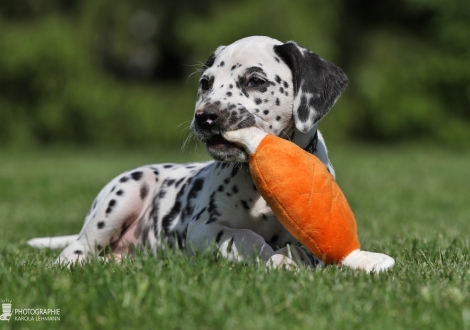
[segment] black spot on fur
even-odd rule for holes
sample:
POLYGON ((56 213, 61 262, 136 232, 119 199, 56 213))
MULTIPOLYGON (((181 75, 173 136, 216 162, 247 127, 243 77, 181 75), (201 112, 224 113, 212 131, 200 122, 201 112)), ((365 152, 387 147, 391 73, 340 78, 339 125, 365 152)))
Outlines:
POLYGON ((256 98, 255 97, 254 102, 258 105, 262 103, 262 100, 258 98, 256 98))
POLYGON ((280 121, 281 117, 279 116, 277 116, 276 119, 276 121, 280 121))
POLYGON ((285 88, 288 88, 289 86, 289 84, 285 81, 284 80, 283 84, 285 88))
POLYGON ((106 214, 107 215, 112 212, 112 208, 116 205, 116 200, 113 199, 111 200, 110 201, 107 208, 105 212, 106 214))
POLYGON ((224 230, 222 230, 217 234, 216 239, 216 243, 219 243, 224 232, 224 230))
POLYGON ((176 181, 173 179, 169 179, 171 180, 166 180, 167 187, 168 186, 174 185, 172 184, 176 181))
POLYGON ((276 61, 276 62, 280 63, 280 59, 278 57, 274 57, 274 58, 276 61))
POLYGON ((231 70, 233 70, 238 66, 235 65, 234 64, 231 68, 231 70))
POLYGON ((154 170, 153 172, 157 177, 159 175, 159 171, 158 170, 154 170))
POLYGON ((232 252, 232 248, 234 243, 234 237, 232 237, 227 247, 227 253, 231 253, 232 252))
POLYGON ((204 184, 204 179, 199 178, 195 180, 190 190, 189 189, 188 199, 192 199, 196 198, 199 191, 201 191, 202 187, 204 184))
POLYGON ((247 201, 243 200, 241 200, 241 203, 244 208, 248 210, 250 209, 249 205, 248 205, 247 201))
POLYGON ((275 80, 277 83, 281 83, 281 78, 277 75, 275 75, 275 80))
POLYGON ((230 84, 229 87, 231 90, 233 88, 233 84, 230 84))
POLYGON ((119 180, 121 183, 127 182, 129 179, 130 178, 125 176, 123 177, 119 180))
POLYGON ((238 171, 238 167, 236 166, 237 165, 233 166, 231 173, 231 177, 235 177, 237 175, 238 171))
POLYGON ((217 192, 213 192, 210 197, 209 202, 208 213, 209 211, 209 220, 205 223, 208 224, 209 224, 218 220, 218 216, 222 215, 219 212, 215 203, 215 193, 217 192))
POLYGON ((81 255, 83 254, 83 251, 80 250, 76 250, 75 249, 74 254, 81 255))
POLYGON ((253 66, 254 67, 249 67, 246 72, 247 74, 258 73, 264 76, 266 76, 266 75, 263 69, 259 67, 253 66))
POLYGON ((220 64, 220 65, 222 68, 225 64, 223 60, 220 64))
POLYGON ((100 229, 104 228, 105 224, 103 221, 101 221, 97 223, 97 228, 100 229))
POLYGON ((132 179, 134 179, 136 181, 140 180, 142 178, 143 174, 143 172, 141 171, 136 171, 132 173, 131 174, 132 179))
POLYGON ((265 110, 262 112, 266 115, 270 114, 269 113, 269 110, 265 110))
POLYGON ((143 200, 147 197, 149 190, 149 188, 147 184, 145 183, 143 183, 140 188, 140 196, 141 200, 143 200))
POLYGON ((221 185, 218 187, 218 191, 221 192, 225 191, 224 190, 224 186, 222 185, 221 185))
POLYGON ((197 221, 206 210, 206 208, 204 208, 194 216, 192 220, 197 221))
POLYGON ((214 64, 216 56, 215 57, 215 53, 212 53, 208 58, 206 61, 206 62, 203 66, 202 70, 203 72, 209 68, 214 64))
POLYGON ((181 210, 182 204, 181 198, 184 193, 185 189, 187 183, 185 183, 178 192, 176 196, 175 202, 172 207, 169 213, 162 218, 162 227, 165 234, 167 236, 171 235, 170 230, 171 225, 181 210))
POLYGON ((284 93, 284 88, 283 87, 279 87, 281 88, 279 89, 281 93, 284 93))
POLYGON ((124 191, 123 193, 123 190, 118 190, 116 193, 116 195, 120 196, 123 195, 124 191))
POLYGON ((276 100, 276 105, 279 106, 280 105, 280 101, 278 97, 276 100))
POLYGON ((226 178, 224 181, 225 184, 228 184, 230 182, 230 178, 226 178))
POLYGON ((238 193, 239 189, 238 188, 235 184, 232 188, 233 193, 238 193))
POLYGON ((226 94, 229 98, 230 96, 231 98, 232 94, 231 92, 227 92, 226 94))
POLYGON ((232 111, 230 116, 228 120, 228 124, 231 125, 233 125, 238 122, 240 118, 239 119, 238 112, 236 111, 232 111))
POLYGON ((163 167, 166 169, 171 168, 174 166, 171 164, 165 164, 167 165, 163 165, 163 167))
POLYGON ((186 179, 184 177, 182 178, 175 183, 175 188, 178 188, 181 183, 186 179))

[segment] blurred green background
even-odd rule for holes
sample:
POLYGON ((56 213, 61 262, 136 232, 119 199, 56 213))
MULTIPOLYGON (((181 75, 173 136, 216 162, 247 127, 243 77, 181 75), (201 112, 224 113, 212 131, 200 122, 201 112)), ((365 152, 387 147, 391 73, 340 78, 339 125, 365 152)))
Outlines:
POLYGON ((193 111, 198 74, 192 75, 218 45, 227 44, 248 35, 267 35, 283 41, 294 40, 342 68, 350 78, 350 85, 336 106, 321 125, 327 138, 339 141, 349 139, 389 142, 419 140, 462 148, 470 142, 470 0, 298 0, 219 1, 173 0, 16 0, 0 2, 0 147, 31 148, 48 145, 107 146, 126 148, 141 145, 159 147, 182 146, 193 111))

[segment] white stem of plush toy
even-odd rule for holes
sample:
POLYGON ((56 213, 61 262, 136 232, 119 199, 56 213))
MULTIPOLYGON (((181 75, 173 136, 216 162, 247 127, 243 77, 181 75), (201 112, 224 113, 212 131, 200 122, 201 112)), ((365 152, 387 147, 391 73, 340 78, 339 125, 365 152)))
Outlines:
POLYGON ((251 155, 255 152, 258 146, 267 134, 261 130, 255 127, 248 127, 250 128, 245 128, 234 131, 230 131, 223 134, 223 137, 230 142, 242 145, 247 153, 251 155))

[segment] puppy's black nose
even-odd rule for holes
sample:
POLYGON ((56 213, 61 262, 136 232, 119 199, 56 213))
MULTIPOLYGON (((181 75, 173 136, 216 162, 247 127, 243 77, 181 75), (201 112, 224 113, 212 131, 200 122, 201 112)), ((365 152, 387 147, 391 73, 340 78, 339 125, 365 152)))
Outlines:
POLYGON ((218 108, 214 106, 210 105, 205 107, 204 107, 197 110, 195 114, 195 120, 198 125, 203 128, 209 128, 213 126, 216 122, 219 117, 220 112, 218 108))

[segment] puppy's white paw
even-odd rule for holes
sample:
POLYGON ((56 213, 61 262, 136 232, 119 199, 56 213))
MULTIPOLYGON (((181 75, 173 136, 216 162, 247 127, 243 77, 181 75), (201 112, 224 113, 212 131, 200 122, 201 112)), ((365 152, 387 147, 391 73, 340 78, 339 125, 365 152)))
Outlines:
POLYGON ((280 254, 276 254, 272 256, 271 256, 269 260, 267 261, 266 265, 268 269, 284 269, 294 271, 299 269, 299 268, 295 261, 288 257, 284 255, 280 254))
POLYGON ((389 256, 384 254, 364 251, 357 249, 352 252, 346 257, 343 260, 341 264, 345 266, 349 267, 353 269, 363 270, 368 273, 373 272, 379 273, 387 270, 394 266, 395 260, 389 256))
POLYGON ((55 262, 57 264, 65 264, 80 263, 87 259, 88 254, 88 250, 80 241, 76 240, 67 246, 60 254, 57 258, 55 262))
POLYGON ((222 134, 225 139, 231 142, 241 145, 245 150, 249 154, 253 154, 256 150, 258 146, 263 139, 267 134, 267 133, 255 127, 249 127, 247 128, 243 128, 238 130, 226 132, 222 134))

